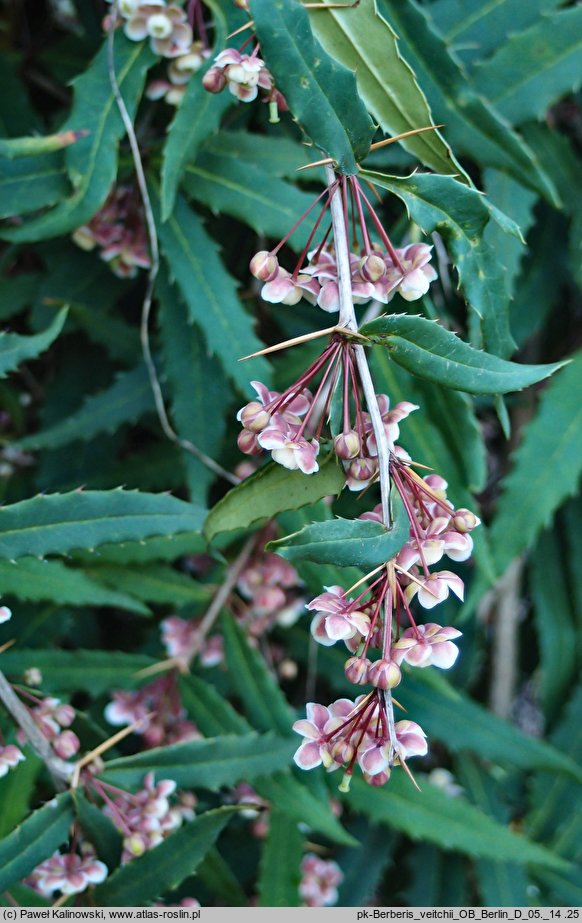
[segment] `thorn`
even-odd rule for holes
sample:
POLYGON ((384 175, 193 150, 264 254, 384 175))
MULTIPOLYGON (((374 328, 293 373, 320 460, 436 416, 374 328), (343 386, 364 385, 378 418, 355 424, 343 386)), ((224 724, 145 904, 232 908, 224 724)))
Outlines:
POLYGON ((335 326, 329 328, 292 338, 281 343, 268 347, 256 352, 243 357, 238 361, 243 361, 273 352, 277 351, 315 339, 319 337, 331 334, 337 330, 337 326, 335 326))
POLYGON ((134 722, 130 725, 124 728, 100 744, 75 763, 71 784, 71 788, 75 788, 78 786, 81 769, 85 766, 94 761, 94 759, 114 746, 142 725, 148 720, 155 715, 155 710, 147 714, 142 718, 134 722))
POLYGON ((422 790, 416 781, 412 773, 404 760, 399 758, 398 761, 400 765, 403 769, 416 789, 420 792, 422 792, 422 790))
POLYGON ((16 639, 11 639, 6 642, 0 646, 0 654, 1 654, 11 647, 16 643, 16 639))
POLYGON ((254 20, 250 20, 250 21, 237 29, 228 35, 227 35, 226 39, 228 40, 235 37, 250 28, 254 27, 254 20))
POLYGON ((428 131, 433 131, 445 127, 444 123, 436 125, 426 126, 421 128, 413 129, 374 143, 370 147, 370 151, 378 149, 408 137, 428 131))
POLYGON ((310 163, 296 168, 296 172, 303 171, 313 167, 322 166, 334 163, 333 158, 326 158, 321 160, 310 163))

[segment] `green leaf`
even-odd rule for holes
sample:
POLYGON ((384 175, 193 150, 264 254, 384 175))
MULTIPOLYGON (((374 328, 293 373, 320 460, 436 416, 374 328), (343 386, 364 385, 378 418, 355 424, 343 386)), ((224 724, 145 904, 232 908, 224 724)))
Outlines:
POLYGON ((210 542, 220 533, 249 527, 258 521, 271 518, 282 511, 296 509, 316 502, 323 497, 339 494, 345 485, 345 477, 333 454, 321 461, 319 471, 312 475, 306 475, 299 471, 291 471, 274 462, 267 464, 226 494, 211 510, 205 522, 204 534, 210 542))
POLYGON ((0 508, 0 557, 11 560, 30 555, 40 556, 53 553, 65 553, 77 548, 91 548, 106 542, 138 541, 156 535, 196 530, 201 524, 202 510, 168 495, 114 490, 110 491, 75 491, 67 494, 41 495, 0 508))
POLYGON ((294 115, 316 146, 336 161, 343 173, 352 174, 357 172, 357 161, 364 158, 369 149, 374 130, 373 124, 358 94, 354 74, 330 57, 313 37, 307 13, 296 0, 251 0, 250 8, 261 49, 261 54, 294 115))
MULTIPOLYGON (((72 110, 61 131, 88 129, 90 133, 68 148, 65 153, 68 174, 74 189, 72 195, 48 212, 17 227, 2 232, 3 238, 15 241, 37 241, 67 233, 87 222, 103 204, 116 177, 117 167, 117 144, 125 131, 112 90, 108 67, 108 44, 106 41, 87 70, 74 80, 74 97, 72 110)), ((131 42, 119 29, 114 36, 114 55, 117 80, 130 117, 134 116, 142 92, 147 69, 158 59, 145 43, 131 42)))
POLYGON ((211 893, 219 895, 225 907, 248 906, 248 898, 240 884, 234 871, 221 855, 216 847, 212 847, 199 866, 196 873, 197 878, 211 893))
MULTIPOLYGON (((209 135, 217 131, 222 116, 234 101, 230 93, 212 94, 203 87, 202 78, 207 70, 214 64, 210 59, 193 80, 188 83, 185 94, 167 131, 167 139, 164 146, 161 173, 161 206, 162 220, 166 221, 172 213, 179 184, 186 165, 190 161, 195 159, 199 147, 209 135)), ((208 4, 213 14, 214 38, 214 48, 220 48, 224 43, 227 31, 227 20, 224 9, 211 0, 208 4)), ((233 17, 229 10, 229 22, 233 17)))
POLYGON ((189 604, 204 605, 210 601, 211 590, 188 575, 163 564, 151 564, 144 568, 132 567, 125 565, 105 564, 85 568, 91 579, 111 587, 120 592, 147 602, 172 605, 177 607, 189 604))
MULTIPOLYGON (((213 212, 231 215, 251 227, 259 234, 281 239, 314 202, 314 196, 275 176, 271 176, 261 165, 220 154, 209 154, 201 153, 194 164, 187 165, 184 174, 183 188, 190 197, 210 208, 213 212)), ((316 210, 305 218, 291 236, 288 246, 300 251, 306 244, 314 225, 316 210)))
POLYGON ((236 691, 244 704, 246 712, 253 726, 263 731, 274 730, 285 736, 291 735, 295 714, 288 704, 274 676, 270 673, 263 657, 256 649, 250 646, 246 636, 241 628, 232 617, 224 617, 223 622, 226 659, 230 677, 236 691))
MULTIPOLYGON (((29 812, 29 806, 33 801, 37 778, 43 766, 42 761, 28 748, 26 759, 10 770, 0 783, 0 793, 2 801, 2 811, 0 815, 0 841, 11 833, 17 825, 23 822, 29 812)), ((11 672, 3 662, 3 670, 9 673, 11 672)))
POLYGON ((567 497, 575 493, 582 470, 582 406, 578 398, 582 384, 582 352, 577 352, 571 363, 543 392, 537 414, 524 431, 521 443, 515 454, 513 467, 506 479, 496 515, 491 525, 491 541, 498 573, 502 574, 513 558, 533 543, 541 529, 549 523, 554 512, 567 497))
POLYGON ((582 83, 582 7, 576 6, 551 14, 543 15, 529 28, 509 36, 505 42, 491 57, 477 65, 473 75, 478 90, 490 99, 502 115, 515 124, 542 118, 549 107, 567 93, 576 92, 582 83))
POLYGON ((253 782, 253 786, 260 795, 288 816, 327 837, 334 842, 349 846, 357 846, 357 840, 345 830, 331 809, 328 798, 322 798, 315 795, 306 787, 306 783, 298 780, 294 775, 278 772, 268 776, 262 777, 253 782))
POLYGON ((361 811, 375 821, 387 824, 390 828, 399 830, 413 839, 431 842, 445 849, 453 849, 472 856, 510 862, 537 864, 560 870, 567 868, 566 863, 547 849, 511 832, 507 827, 495 821, 460 797, 452 797, 423 779, 420 783, 422 791, 417 791, 403 773, 394 773, 388 786, 379 789, 371 787, 359 778, 353 780, 349 796, 350 806, 361 811))
MULTIPOLYGON (((71 188, 67 176, 63 154, 59 152, 35 157, 27 157, 13 161, 0 158, 0 218, 18 216, 53 205, 68 196, 71 188)), ((14 223, 0 228, 0 238, 13 231, 14 223)))
POLYGON ((412 0, 403 3, 398 0, 377 0, 378 8, 399 36, 401 53, 411 66, 428 99, 435 121, 446 123, 446 136, 456 150, 472 156, 478 151, 481 164, 509 172, 514 178, 548 198, 553 204, 557 204, 555 189, 529 147, 490 104, 480 96, 457 58, 430 22, 429 6, 421 7, 412 0))
POLYGON ((205 737, 213 737, 232 734, 244 734, 252 731, 251 725, 237 712, 226 698, 212 685, 193 675, 189 674, 179 677, 181 699, 187 712, 205 737))
MULTIPOLYGON (((269 377, 269 366, 261 356, 243 367, 239 361, 241 357, 260 350, 262 345, 254 333, 252 320, 238 300, 235 280, 228 274, 221 262, 216 243, 207 233, 199 217, 182 198, 178 196, 172 217, 159 227, 160 242, 171 277, 176 283, 187 305, 189 320, 202 329, 210 354, 216 354, 226 373, 240 389, 246 391, 249 377, 258 377, 263 381, 269 377)), ((154 197, 153 206, 158 211, 157 201, 154 197)))
POLYGON ((229 131, 223 130, 205 139, 200 149, 201 155, 205 161, 211 161, 213 156, 238 162, 244 161, 246 165, 253 165, 261 169, 263 176, 297 178, 297 168, 309 162, 309 148, 289 137, 266 134, 255 134, 248 131, 229 131))
POLYGON ((150 614, 148 609, 136 600, 122 592, 118 592, 106 589, 93 580, 87 573, 67 566, 59 560, 39 560, 33 557, 21 557, 15 563, 5 560, 0 560, 0 583, 3 595, 11 595, 20 600, 39 601, 51 601, 62 605, 115 607, 145 615, 150 614))
MULTIPOLYGON (((221 367, 215 359, 207 354, 197 328, 189 321, 185 304, 162 272, 158 281, 157 290, 160 307, 159 319, 163 362, 169 387, 171 408, 176 429, 180 437, 189 441, 213 460, 218 455, 224 436, 230 400, 230 389, 221 367)), ((194 456, 183 451, 184 462, 187 468, 191 499, 205 505, 208 488, 217 475, 194 456)))
POLYGON ((260 735, 252 732, 237 736, 233 735, 169 745, 132 756, 109 761, 103 775, 107 781, 122 787, 131 787, 140 785, 146 772, 155 772, 157 778, 169 778, 174 780, 180 788, 199 788, 216 791, 225 785, 231 786, 242 780, 251 781, 257 776, 277 771, 289 765, 295 741, 268 734, 260 735))
POLYGON ((122 836, 110 820, 99 807, 86 799, 80 790, 76 789, 73 795, 75 811, 78 821, 82 828, 86 839, 94 846, 98 859, 104 862, 110 873, 119 865, 122 851, 122 836))
POLYGON ((545 531, 540 536, 531 557, 529 572, 531 593, 540 655, 539 693, 545 716, 549 723, 553 721, 562 703, 567 697, 572 682, 577 672, 577 627, 565 580, 558 579, 550 584, 547 579, 547 573, 563 573, 563 551, 558 542, 557 536, 551 531, 545 531))
POLYGON ((381 884, 383 875, 387 868, 393 865, 397 837, 386 830, 384 826, 369 823, 362 817, 354 830, 361 841, 357 848, 344 849, 337 858, 344 877, 339 887, 338 906, 367 906, 375 903, 374 899, 381 884))
POLYGON ((110 693, 112 688, 133 688, 139 684, 137 672, 152 666, 156 661, 151 657, 141 654, 129 653, 113 650, 91 650, 79 649, 74 651, 53 649, 27 648, 18 646, 3 653, 3 669, 8 673, 20 676, 30 667, 39 668, 43 677, 43 691, 52 694, 71 693, 81 691, 88 691, 94 696, 110 693))
POLYGON ((121 372, 111 386, 100 392, 87 398, 79 410, 38 433, 32 434, 17 442, 17 446, 22 449, 56 448, 78 440, 89 441, 103 433, 115 433, 123 424, 134 423, 147 413, 154 411, 154 403, 149 378, 145 365, 141 364, 128 372, 121 372))
POLYGON ((360 331, 373 342, 388 347, 390 358, 414 374, 448 387, 476 394, 505 393, 522 389, 551 375, 565 364, 564 362, 536 366, 514 363, 475 349, 435 322, 418 315, 385 315, 363 326, 360 331))
POLYGON ((206 543, 199 531, 185 531, 184 533, 166 534, 138 540, 119 543, 107 543, 100 545, 98 549, 86 549, 75 552, 75 558, 83 562, 92 564, 96 561, 108 562, 119 565, 124 564, 136 564, 159 560, 173 561, 182 556, 203 553, 206 548, 206 543))
POLYGON ((46 136, 33 136, 20 138, 0 139, 0 157, 9 159, 36 156, 62 150, 77 141, 84 136, 85 132, 65 131, 46 136))
POLYGON ((304 837, 299 830, 297 822, 278 810, 275 805, 269 816, 269 830, 262 850, 258 881, 259 907, 291 907, 300 906, 299 886, 301 878, 300 866, 304 845, 304 837))
MULTIPOLYGON (((537 201, 537 195, 506 174, 492 169, 486 169, 483 174, 483 183, 485 192, 492 202, 515 221, 519 228, 524 239, 534 222, 534 207, 537 201)), ((484 240, 497 253, 506 273, 507 287, 512 297, 525 250, 522 240, 508 236, 497 222, 489 221, 484 232, 484 240)))
POLYGON ((0 842, 0 891, 6 890, 12 883, 20 881, 42 861, 49 857, 60 845, 68 840, 71 824, 74 818, 70 793, 64 792, 30 815, 22 824, 0 842))
POLYGON ((67 315, 67 309, 63 309, 57 315, 48 328, 41 333, 29 336, 25 336, 9 333, 0 333, 0 377, 5 377, 10 372, 16 369, 20 363, 33 359, 46 350, 56 340, 64 325, 67 315))
POLYGON ((267 547, 288 560, 293 561, 307 559, 316 563, 373 568, 395 557, 409 537, 410 525, 400 497, 395 492, 394 503, 395 512, 392 528, 387 530, 383 524, 374 521, 338 519, 326 522, 309 524, 297 532, 269 543, 267 547))
POLYGON ((479 317, 485 344, 491 351, 507 356, 515 349, 508 322, 509 290, 504 271, 497 254, 483 237, 484 229, 491 218, 504 221, 502 229, 519 237, 519 229, 497 211, 493 211, 479 191, 461 184, 452 177, 417 174, 407 178, 389 177, 363 170, 362 175, 400 197, 405 204, 409 215, 427 234, 437 231, 444 239, 459 276, 459 281, 469 305, 479 317))
POLYGON ((512 766, 527 770, 544 769, 570 777, 582 784, 582 771, 571 758, 546 742, 527 735, 455 690, 444 677, 417 676, 407 675, 398 696, 410 714, 415 716, 430 738, 435 737, 446 745, 452 752, 473 751, 483 758, 506 766, 512 766))
POLYGON ((97 906, 144 906, 167 891, 177 887, 185 878, 194 873, 199 863, 212 847, 222 830, 239 806, 225 806, 205 813, 184 825, 153 849, 118 870, 102 884, 94 889, 93 896, 97 906))
MULTIPOLYGON (((343 65, 355 72, 360 96, 384 132, 395 135, 433 124, 431 112, 425 96, 418 84, 413 70, 400 54, 397 35, 388 23, 378 12, 375 0, 363 0, 357 8, 330 8, 323 15, 317 8, 311 12, 312 30, 327 52, 343 65)), ((458 163, 439 131, 435 130, 403 139, 402 146, 428 167, 439 173, 460 175, 470 184, 468 176, 458 163)))

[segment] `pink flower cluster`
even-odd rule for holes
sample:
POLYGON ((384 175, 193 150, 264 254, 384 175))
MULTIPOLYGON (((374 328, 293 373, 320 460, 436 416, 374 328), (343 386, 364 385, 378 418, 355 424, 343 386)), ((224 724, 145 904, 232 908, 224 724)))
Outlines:
POLYGON ((146 97, 152 100, 164 99, 169 104, 177 107, 182 103, 188 84, 192 76, 200 70, 208 56, 209 52, 202 42, 198 41, 193 43, 188 53, 182 55, 171 60, 167 68, 167 79, 160 78, 150 81, 146 90, 146 97))
POLYGON ((301 880, 299 886, 299 893, 307 907, 334 906, 338 899, 338 887, 343 880, 343 874, 338 864, 331 860, 325 860, 312 853, 307 853, 303 858, 301 865, 301 880))
MULTIPOLYGON (((118 9, 124 22, 123 31, 131 41, 142 41, 148 38, 154 54, 173 59, 189 54, 193 39, 192 27, 187 21, 187 15, 180 6, 173 4, 167 5, 165 0, 150 0, 144 3, 139 0, 119 0, 118 9)), ((105 25, 110 25, 108 16, 105 25)))
POLYGON ((17 766, 19 762, 25 760, 25 757, 19 748, 11 744, 0 746, 0 779, 9 772, 9 770, 17 766))
POLYGON ((401 763, 414 756, 421 756, 427 753, 426 735, 416 723, 406 720, 397 722, 394 727, 394 740, 389 724, 384 693, 382 689, 375 689, 370 693, 357 697, 355 701, 345 698, 335 701, 328 707, 315 703, 308 703, 306 707, 307 717, 294 723, 293 729, 304 738, 294 757, 294 761, 301 769, 310 770, 323 764, 328 773, 342 767, 346 767, 345 782, 340 788, 347 788, 355 763, 359 765, 366 780, 375 785, 382 785, 389 779, 391 766, 397 762, 401 763))
POLYGON ((25 881, 27 885, 45 897, 51 897, 55 892, 59 892, 63 895, 72 895, 84 892, 89 885, 103 882, 107 876, 108 870, 105 864, 96 858, 94 851, 89 847, 81 855, 73 851, 63 854, 58 852, 38 865, 25 881))
MULTIPOLYGON (((397 292, 407 301, 416 300, 427 293, 431 282, 437 278, 436 272, 430 264, 432 246, 419 242, 399 249, 393 248, 389 251, 376 245, 367 253, 350 253, 352 293, 355 304, 363 304, 375 300, 387 305, 397 292)), ((329 313, 339 312, 339 292, 337 263, 333 247, 325 246, 308 253, 308 263, 300 269, 296 268, 292 273, 280 266, 275 252, 259 251, 253 258, 250 265, 251 273, 264 283, 260 295, 267 302, 294 305, 304 298, 329 313)))
POLYGON ((140 722, 134 732, 142 736, 146 748, 153 748, 200 738, 201 734, 193 723, 187 719, 185 710, 182 705, 174 671, 170 672, 135 691, 116 690, 112 692, 113 700, 105 707, 105 718, 111 724, 117 726, 129 725, 140 722))
MULTIPOLYGON (((48 697, 40 701, 31 695, 27 696, 36 703, 30 710, 30 714, 45 737, 51 744, 55 754, 63 760, 67 760, 74 756, 80 748, 80 742, 76 734, 69 729, 76 717, 75 709, 70 705, 61 703, 59 699, 48 697)), ((26 743, 26 735, 21 731, 17 731, 17 738, 21 744, 26 743)))
POLYGON ((105 802, 103 812, 109 817, 123 836, 122 865, 142 855, 160 843, 173 831, 179 828, 185 820, 193 820, 196 798, 189 793, 183 793, 179 801, 172 803, 171 798, 176 791, 176 783, 171 780, 162 780, 155 784, 153 774, 149 773, 145 778, 143 788, 135 794, 130 794, 114 788, 99 780, 94 780, 93 784, 96 792, 100 794, 105 802))
POLYGON ((209 92, 216 93, 221 92, 226 86, 230 93, 242 102, 252 102, 257 98, 259 88, 271 93, 273 86, 272 77, 264 62, 257 54, 258 50, 258 45, 251 55, 244 54, 233 48, 228 48, 218 54, 215 59, 215 64, 204 74, 203 85, 209 92))
POLYGON ((80 227, 73 233, 72 238, 77 245, 88 251, 99 247, 101 259, 108 263, 114 274, 122 278, 134 278, 139 268, 147 269, 151 265, 148 240, 142 204, 137 192, 133 187, 121 185, 113 188, 105 203, 88 224, 80 227))
POLYGON ((273 460, 291 470, 299 469, 308 474, 316 472, 319 467, 316 459, 319 451, 318 440, 305 438, 306 423, 301 420, 308 412, 312 404, 312 396, 308 391, 303 389, 297 393, 285 392, 284 396, 278 392, 270 391, 260 381, 252 381, 252 385, 257 393, 259 400, 250 402, 239 411, 237 418, 244 427, 238 438, 238 445, 245 454, 259 454, 264 449, 271 451, 273 460))

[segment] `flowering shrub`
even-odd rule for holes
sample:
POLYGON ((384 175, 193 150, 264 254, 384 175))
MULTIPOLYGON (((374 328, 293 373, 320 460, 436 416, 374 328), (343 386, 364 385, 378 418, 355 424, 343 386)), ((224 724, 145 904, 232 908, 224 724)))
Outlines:
POLYGON ((17 15, 0 14, 7 52, 2 63, 6 91, 0 101, 0 321, 0 483, 0 901, 10 906, 106 906, 577 905, 579 872, 580 714, 580 499, 576 496, 582 465, 580 318, 579 103, 580 5, 554 4, 550 12, 510 1, 469 13, 447 0, 362 0, 357 4, 303 4, 298 0, 126 0, 26 3, 17 15))

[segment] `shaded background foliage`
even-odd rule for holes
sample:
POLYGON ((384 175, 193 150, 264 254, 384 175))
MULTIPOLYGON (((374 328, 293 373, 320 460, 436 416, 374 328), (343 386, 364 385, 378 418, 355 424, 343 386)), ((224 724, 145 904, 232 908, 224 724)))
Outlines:
MULTIPOLYGON (((505 0, 491 8, 473 0, 379 1, 362 3, 358 9, 309 14, 315 36, 334 59, 357 71, 359 93, 382 131, 393 134, 425 124, 427 109, 414 76, 445 139, 431 132, 371 154, 365 168, 405 176, 418 167, 456 176, 455 190, 473 183, 521 229, 526 246, 489 212, 469 214, 477 229, 469 235, 458 219, 456 192, 429 206, 439 187, 429 178, 423 197, 397 179, 383 204, 383 219, 401 234, 411 229, 403 202, 418 225, 434 231, 440 278, 419 309, 495 355, 533 364, 572 360, 550 380, 504 398, 472 397, 410 374, 379 349, 371 356, 378 390, 422 406, 405 425, 403 443, 411 454, 445 475, 454 502, 482 512, 465 607, 445 604, 446 617, 463 630, 462 659, 446 677, 419 670, 407 678, 401 700, 432 740, 419 775, 447 766, 464 792, 455 798, 430 775, 420 795, 397 773, 385 789, 355 783, 338 819, 329 801, 338 797, 333 778, 294 773, 291 723, 303 707, 310 635, 304 616, 290 629, 276 628, 273 639, 299 667, 297 678, 281 679, 225 610, 223 624, 227 668, 195 666, 180 681, 183 704, 205 739, 148 751, 125 741, 110 755, 104 779, 138 788, 147 770, 196 792, 205 811, 147 855, 114 874, 94 894, 102 904, 138 903, 195 893, 202 902, 297 904, 299 865, 307 841, 338 862, 344 872, 339 904, 579 904, 582 894, 581 715, 582 502, 577 494, 582 463, 581 142, 582 7, 578 4, 505 0), (223 812, 227 791, 243 779, 274 806, 267 838, 248 841, 247 821, 223 812), (444 246, 460 272, 464 298, 444 246)), ((202 616, 256 520, 262 484, 215 509, 206 526, 219 538, 202 577, 192 575, 192 556, 207 553, 202 530, 206 514, 226 492, 226 482, 161 434, 140 344, 139 325, 145 278, 118 279, 95 253, 82 253, 69 236, 101 207, 114 180, 131 181, 134 166, 111 91, 99 3, 77 0, 69 20, 54 15, 58 4, 18 2, 2 6, 0 127, 2 140, 89 128, 89 133, 62 150, 36 149, 17 157, 0 142, 1 280, 0 398, 2 407, 0 590, 14 612, 10 633, 18 643, 0 656, 3 671, 16 680, 31 665, 42 669, 44 692, 72 699, 80 713, 75 728, 86 748, 110 734, 102 713, 112 690, 142 685, 135 672, 163 658, 158 623, 170 614, 202 616)), ((239 356, 318 326, 310 307, 267 307, 249 281, 248 260, 265 242, 282 237, 320 189, 320 178, 295 169, 316 156, 288 114, 271 126, 266 105, 238 106, 228 95, 207 95, 196 74, 177 113, 142 97, 147 73, 157 60, 148 47, 115 35, 115 67, 145 158, 162 254, 151 345, 176 432, 232 471, 237 464, 235 411, 248 397, 248 379, 288 384, 307 363, 312 347, 240 364, 239 356)), ((58 812, 40 805, 53 794, 49 777, 32 754, 0 783, 1 883, 25 905, 33 899, 17 882, 67 838, 75 812, 103 858, 116 853, 80 796, 59 795, 58 812)), ((279 506, 261 510, 260 519, 278 514, 283 535, 330 514, 323 503, 288 511, 289 483, 284 482, 279 506)), ((285 81, 286 33, 269 49, 269 5, 258 0, 251 5, 267 60, 279 80, 285 81)), ((320 649, 317 695, 347 694, 340 651, 320 649)), ((207 3, 216 51, 244 17, 225 0, 207 3)), ((303 563, 297 567, 310 592, 346 579, 336 567, 303 563)), ((308 234, 308 220, 288 244, 300 251, 308 234)), ((0 717, 7 740, 13 732, 4 712, 0 717)), ((345 167, 355 164, 352 137, 345 167)))

